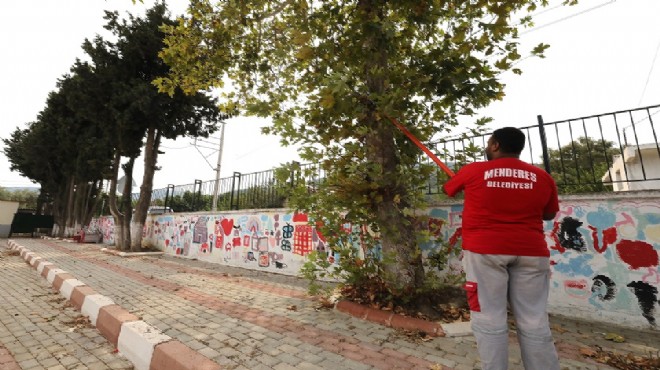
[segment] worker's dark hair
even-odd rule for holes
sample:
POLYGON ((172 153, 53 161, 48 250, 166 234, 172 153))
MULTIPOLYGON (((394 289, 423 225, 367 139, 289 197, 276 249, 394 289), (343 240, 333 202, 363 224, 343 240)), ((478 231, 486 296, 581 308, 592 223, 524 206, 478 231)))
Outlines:
POLYGON ((519 155, 525 147, 525 135, 520 129, 512 127, 504 127, 494 131, 492 137, 493 135, 494 140, 498 142, 501 150, 505 153, 510 154, 515 154, 519 155))

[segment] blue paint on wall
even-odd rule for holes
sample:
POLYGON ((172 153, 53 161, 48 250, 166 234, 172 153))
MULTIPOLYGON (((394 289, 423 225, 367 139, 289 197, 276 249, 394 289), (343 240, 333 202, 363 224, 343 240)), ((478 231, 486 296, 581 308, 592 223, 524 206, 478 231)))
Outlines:
POLYGON ((446 219, 444 220, 448 219, 448 215, 449 215, 448 211, 439 208, 435 208, 430 211, 430 216, 432 217, 446 219))
POLYGON ((594 275, 594 271, 590 265, 590 261, 593 259, 593 255, 587 254, 581 254, 575 253, 575 256, 571 258, 567 261, 559 261, 553 267, 555 271, 563 273, 569 276, 578 277, 590 277, 594 275))
POLYGON ((607 211, 603 208, 599 207, 597 212, 589 212, 587 215, 587 223, 592 226, 600 230, 602 230, 613 226, 616 221, 616 216, 612 211, 607 211))
POLYGON ((464 207, 463 208, 463 204, 454 204, 456 205, 451 205, 450 209, 452 213, 453 212, 462 212, 464 207))

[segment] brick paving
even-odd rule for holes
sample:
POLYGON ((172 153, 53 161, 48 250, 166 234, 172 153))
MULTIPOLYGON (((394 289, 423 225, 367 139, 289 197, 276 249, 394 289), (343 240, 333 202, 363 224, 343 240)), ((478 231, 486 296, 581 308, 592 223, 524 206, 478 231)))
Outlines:
MULTIPOLYGON (((474 337, 437 338, 427 341, 412 340, 400 332, 332 310, 322 309, 305 292, 306 282, 298 278, 235 268, 165 256, 121 257, 100 252, 102 245, 76 244, 55 240, 15 239, 18 243, 59 268, 66 271, 150 325, 221 365, 225 369, 473 369, 479 367, 474 337)), ((0 296, 9 297, 0 303, 0 368, 5 369, 4 362, 11 358, 23 369, 128 369, 133 367, 92 327, 70 327, 81 314, 65 304, 60 296, 52 292, 46 281, 19 257, 4 254, 0 262, 0 296)), ((611 369, 579 355, 579 348, 595 345, 622 353, 646 354, 659 352, 660 340, 657 332, 610 327, 562 318, 552 318, 553 329, 563 369, 611 369), (628 339, 623 344, 602 340, 604 332, 615 332, 628 339)), ((518 348, 512 333, 511 369, 522 369, 518 348)), ((0 250, 6 250, 6 240, 0 240, 0 250)))

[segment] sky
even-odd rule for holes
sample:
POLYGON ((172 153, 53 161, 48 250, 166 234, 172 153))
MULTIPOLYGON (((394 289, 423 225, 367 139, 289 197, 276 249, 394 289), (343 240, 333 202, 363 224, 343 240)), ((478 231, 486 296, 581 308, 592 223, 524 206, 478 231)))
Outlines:
MULTIPOLYGON (((535 27, 522 33, 520 39, 522 56, 541 41, 551 46, 546 52, 546 58, 525 58, 516 66, 524 71, 521 76, 508 72, 499 76, 506 85, 504 99, 493 103, 478 114, 493 117, 492 129, 505 126, 529 126, 535 124, 537 115, 542 115, 546 122, 660 104, 660 21, 660 0, 584 0, 574 7, 557 7, 560 1, 553 0, 547 8, 536 13, 535 27)), ((80 46, 86 38, 92 39, 96 34, 109 36, 104 29, 103 10, 114 10, 139 14, 154 1, 144 0, 145 5, 133 5, 130 0, 21 0, 0 2, 0 45, 3 51, 0 61, 0 138, 8 138, 17 127, 25 128, 44 107, 48 93, 54 90, 58 78, 68 72, 75 59, 85 57, 80 46)), ((259 130, 270 123, 267 119, 240 117, 227 120, 220 172, 221 177, 228 177, 235 171, 245 173, 268 170, 281 164, 299 159, 294 148, 282 148, 279 137, 262 135, 259 130)), ((154 188, 195 183, 196 179, 204 181, 215 179, 218 154, 219 132, 207 143, 199 143, 195 147, 193 139, 187 138, 163 142, 158 164, 162 169, 155 174, 154 188)), ((16 172, 12 172, 6 157, 0 152, 0 187, 37 186, 16 172)), ((172 14, 183 14, 188 0, 169 0, 168 5, 172 14)), ((139 186, 143 169, 140 158, 136 164, 134 176, 139 186)))

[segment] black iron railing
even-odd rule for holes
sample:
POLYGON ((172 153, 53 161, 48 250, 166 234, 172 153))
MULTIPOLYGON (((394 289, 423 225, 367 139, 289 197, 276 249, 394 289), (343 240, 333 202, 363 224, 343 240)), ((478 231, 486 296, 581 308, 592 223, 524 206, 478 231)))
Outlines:
MULTIPOLYGON (((527 135, 527 145, 520 158, 544 169, 554 177, 562 193, 574 193, 660 189, 660 150, 658 121, 660 117, 660 105, 639 108, 545 123, 540 115, 535 125, 520 128, 527 135)), ((277 169, 244 174, 235 171, 232 176, 219 179, 217 210, 230 210, 284 207, 288 188, 297 181, 303 181, 314 192, 325 176, 324 171, 316 164, 295 164, 288 176, 276 176, 277 169)), ((180 185, 171 185, 166 188, 153 190, 152 205, 167 207, 177 212, 211 210, 216 180, 206 181, 196 180, 194 184, 180 185)), ((456 170, 468 163, 485 159, 483 151, 491 132, 432 142, 429 146, 448 166, 456 170)), ((447 175, 439 170, 428 178, 423 190, 427 195, 439 194, 447 175)), ((431 163, 428 158, 422 157, 421 162, 431 163)), ((135 200, 139 194, 133 194, 135 200)))
MULTIPOLYGON (((527 135, 527 145, 521 156, 523 160, 543 168, 553 175, 561 192, 568 193, 660 189, 660 145, 658 141, 659 127, 657 123, 660 118, 660 105, 639 108, 545 123, 541 115, 537 117, 537 124, 520 128, 527 135)), ((430 146, 455 170, 468 163, 484 159, 483 149, 492 131, 478 135, 462 137, 434 142, 430 146)), ((440 174, 435 178, 430 178, 426 193, 433 194, 439 192, 438 179, 441 183, 444 175, 440 174)))

